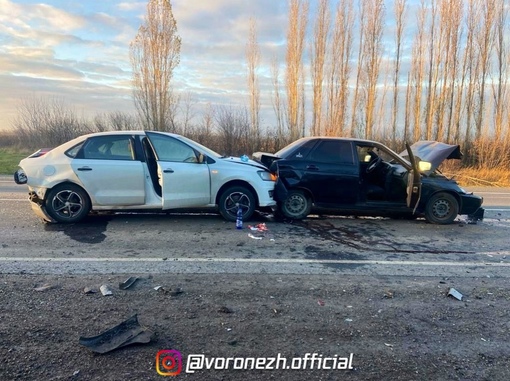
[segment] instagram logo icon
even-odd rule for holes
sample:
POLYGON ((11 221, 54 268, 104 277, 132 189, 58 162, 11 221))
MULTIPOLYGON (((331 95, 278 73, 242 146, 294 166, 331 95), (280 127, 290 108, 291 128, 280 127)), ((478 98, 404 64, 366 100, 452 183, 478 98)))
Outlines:
POLYGON ((156 356, 156 369, 158 374, 164 376, 175 376, 181 373, 182 367, 182 356, 180 352, 176 350, 160 350, 156 356))

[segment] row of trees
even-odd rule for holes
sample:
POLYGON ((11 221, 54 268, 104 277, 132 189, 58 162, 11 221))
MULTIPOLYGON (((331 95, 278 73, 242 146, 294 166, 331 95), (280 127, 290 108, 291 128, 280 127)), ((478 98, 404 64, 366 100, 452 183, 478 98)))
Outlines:
MULTIPOLYGON (((504 106, 508 99, 508 72, 510 44, 508 18, 509 0, 422 0, 418 3, 407 0, 394 0, 391 9, 386 8, 384 0, 316 0, 312 13, 309 0, 289 0, 289 9, 285 61, 281 64, 275 56, 271 61, 271 79, 260 77, 261 56, 255 20, 251 20, 246 48, 248 107, 212 107, 196 120, 192 120, 193 100, 190 94, 178 96, 172 84, 174 70, 179 63, 181 42, 169 0, 149 0, 145 19, 130 47, 130 56, 133 69, 133 95, 139 119, 120 115, 121 122, 114 122, 112 113, 107 118, 109 123, 93 123, 95 129, 132 127, 179 132, 194 137, 219 135, 226 146, 220 151, 231 153, 241 143, 244 152, 253 152, 271 140, 276 149, 304 135, 350 136, 381 140, 398 150, 404 140, 414 141, 428 139, 459 143, 468 151, 469 162, 494 166, 506 163, 506 153, 510 145, 510 117, 504 106), (259 86, 263 79, 270 80, 273 88, 271 96, 276 124, 263 132, 260 120, 261 96, 259 86), (480 155, 480 147, 491 146, 490 155, 485 151, 480 155), (386 19, 394 21, 391 29, 385 24, 386 19)), ((18 128, 28 131, 36 126, 26 116, 29 110, 25 108, 17 122, 18 128)), ((75 121, 67 115, 59 115, 74 134, 75 121)), ((57 115, 45 115, 50 119, 57 115)))
MULTIPOLYGON (((305 102, 311 97, 309 133, 313 135, 349 136, 390 140, 395 144, 399 140, 437 140, 460 143, 469 148, 482 139, 489 139, 506 149, 510 146, 510 121, 507 109, 510 49, 508 14, 510 6, 509 0, 477 0, 461 1, 439 0, 421 0, 419 4, 405 0, 394 0, 392 9, 386 9, 384 0, 359 0, 359 7, 355 9, 351 1, 318 0, 315 14, 309 15, 310 4, 309 0, 290 0, 285 78, 281 78, 277 70, 273 70, 273 102, 277 115, 285 115, 286 119, 276 118, 286 127, 293 138, 306 134, 305 123, 305 102), (281 102, 280 88, 275 85, 284 82, 286 103, 281 102), (391 11, 393 15, 391 32, 387 32, 385 23, 391 11), (310 37, 306 44, 307 21, 312 23, 310 37)), ((280 125, 278 130, 285 131, 280 125)))

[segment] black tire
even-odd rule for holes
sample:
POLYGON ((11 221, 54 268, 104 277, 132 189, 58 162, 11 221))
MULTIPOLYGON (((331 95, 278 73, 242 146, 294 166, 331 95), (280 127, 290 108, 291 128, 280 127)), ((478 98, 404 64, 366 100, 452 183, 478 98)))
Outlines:
POLYGON ((452 195, 448 193, 441 193, 436 194, 431 197, 426 206, 425 213, 426 220, 432 223, 439 224, 449 224, 453 222, 457 216, 459 211, 459 207, 457 199, 452 195))
POLYGON ((219 213, 228 221, 234 222, 237 218, 238 205, 242 206, 243 214, 243 221, 249 220, 252 216, 256 207, 256 200, 252 192, 248 188, 241 186, 232 186, 234 187, 227 188, 221 195, 219 199, 219 213))
POLYGON ((74 223, 78 222, 87 216, 91 208, 91 204, 87 193, 79 186, 67 183, 65 184, 61 184, 56 186, 49 191, 45 200, 45 208, 49 216, 59 223, 74 223))
POLYGON ((306 217, 310 213, 312 206, 312 201, 310 197, 300 190, 292 190, 289 191, 286 199, 280 203, 280 209, 284 216, 290 219, 300 220, 306 217))

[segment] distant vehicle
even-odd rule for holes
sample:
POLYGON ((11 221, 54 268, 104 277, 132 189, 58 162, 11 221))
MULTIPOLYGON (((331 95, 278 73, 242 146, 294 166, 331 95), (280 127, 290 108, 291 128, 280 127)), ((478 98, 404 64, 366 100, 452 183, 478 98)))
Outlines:
POLYGON ((51 150, 47 149, 41 150, 22 160, 14 177, 18 184, 27 184, 33 210, 46 221, 64 223, 74 223, 83 219, 90 211, 119 210, 160 210, 202 208, 215 208, 228 221, 236 221, 238 209, 242 209, 243 219, 249 219, 257 207, 272 207, 276 205, 273 196, 275 177, 262 165, 252 160, 223 156, 204 146, 180 135, 160 132, 138 131, 117 131, 90 134, 79 137, 51 150))
POLYGON ((314 209, 326 209, 337 214, 372 216, 396 216, 412 218, 423 216, 431 223, 442 224, 452 223, 458 214, 463 214, 474 220, 483 220, 484 210, 481 206, 484 199, 464 190, 453 180, 446 177, 436 169, 446 159, 461 159, 460 146, 428 141, 418 142, 399 155, 381 143, 367 140, 323 137, 307 137, 294 142, 274 154, 258 152, 253 155, 254 159, 265 165, 278 176, 274 197, 282 214, 289 219, 303 219, 314 209))

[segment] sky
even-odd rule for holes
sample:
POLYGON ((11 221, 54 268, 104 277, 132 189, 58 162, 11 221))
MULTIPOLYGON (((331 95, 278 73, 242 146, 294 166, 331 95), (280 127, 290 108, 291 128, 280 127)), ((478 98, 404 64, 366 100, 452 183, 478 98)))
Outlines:
MULTIPOLYGON (((81 117, 91 119, 98 114, 118 111, 135 114, 131 84, 132 75, 129 59, 129 44, 134 38, 146 12, 147 1, 113 0, 35 0, 0 0, 0 129, 10 129, 21 102, 34 98, 63 100, 81 117)), ((287 23, 287 0, 214 0, 206 1, 172 0, 173 12, 182 41, 180 64, 174 74, 174 88, 182 94, 190 94, 197 115, 210 104, 231 107, 248 105, 246 51, 251 17, 256 21, 258 43, 261 51, 260 80, 262 125, 271 124, 271 81, 269 68, 274 55, 282 59, 285 53, 285 39, 287 23)))

